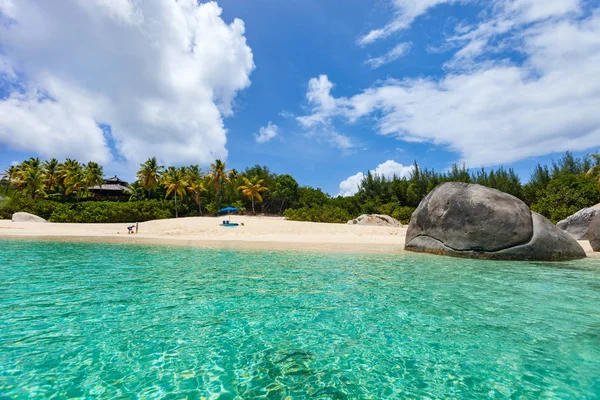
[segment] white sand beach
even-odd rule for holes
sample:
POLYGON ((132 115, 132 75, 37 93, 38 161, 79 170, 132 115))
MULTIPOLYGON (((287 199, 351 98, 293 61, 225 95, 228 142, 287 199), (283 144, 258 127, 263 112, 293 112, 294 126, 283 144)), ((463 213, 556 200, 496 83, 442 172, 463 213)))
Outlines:
MULTIPOLYGON (((139 223, 139 234, 127 234, 127 223, 111 224, 67 224, 45 223, 19 223, 0 219, 0 239, 23 239, 56 240, 78 242, 95 242, 153 244, 164 244, 207 247, 254 249, 326 251, 390 253, 403 252, 407 227, 385 227, 288 221, 281 217, 247 216, 232 216, 232 221, 245 225, 231 228, 219 226, 224 217, 200 217, 159 220, 139 223)), ((579 241, 589 256, 593 253, 588 241, 579 241)))
POLYGON ((159 220, 140 223, 138 234, 127 234, 127 223, 111 224, 89 224, 19 223, 0 219, 0 238, 54 240, 94 242, 153 244, 163 244, 216 247, 329 251, 398 252, 403 251, 406 228, 399 228, 288 221, 282 217, 244 216, 232 216, 232 222, 245 224, 237 227, 221 227, 220 222, 227 217, 200 217, 159 220))

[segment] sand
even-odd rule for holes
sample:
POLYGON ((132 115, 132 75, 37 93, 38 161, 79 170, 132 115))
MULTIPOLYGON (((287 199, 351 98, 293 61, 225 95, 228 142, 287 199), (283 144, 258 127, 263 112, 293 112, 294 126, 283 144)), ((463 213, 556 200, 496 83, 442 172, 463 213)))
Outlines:
POLYGON ((218 226, 227 217, 195 217, 152 221, 140 223, 138 234, 127 234, 127 223, 113 224, 66 224, 44 223, 16 223, 6 220, 0 220, 0 238, 54 240, 93 242, 186 245, 192 246, 289 250, 382 252, 390 253, 403 252, 406 228, 379 227, 288 221, 281 217, 266 217, 232 216, 232 221, 245 225, 232 228, 218 226))
MULTIPOLYGON (((127 234, 127 223, 113 224, 65 224, 43 223, 14 223, 8 220, 0 220, 0 239, 19 239, 58 240, 74 242, 95 242, 175 245, 243 249, 361 252, 384 253, 402 253, 405 244, 406 227, 385 227, 288 221, 281 217, 266 217, 232 216, 232 221, 245 225, 233 228, 218 226, 225 217, 201 217, 161 220, 139 223, 139 234, 127 234)), ((587 241, 579 241, 589 255, 593 254, 591 247, 587 241)))

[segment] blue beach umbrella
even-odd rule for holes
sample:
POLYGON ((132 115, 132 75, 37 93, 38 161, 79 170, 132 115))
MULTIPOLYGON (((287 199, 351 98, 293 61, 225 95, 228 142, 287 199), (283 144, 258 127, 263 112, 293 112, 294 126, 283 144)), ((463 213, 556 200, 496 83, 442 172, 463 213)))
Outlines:
POLYGON ((239 211, 239 208, 230 207, 226 207, 218 211, 218 213, 223 213, 227 212, 228 213, 235 212, 239 211))
POLYGON ((230 215, 232 212, 236 212, 239 211, 239 208, 230 207, 226 207, 218 211, 219 214, 226 213, 228 213, 228 218, 230 221, 230 215))

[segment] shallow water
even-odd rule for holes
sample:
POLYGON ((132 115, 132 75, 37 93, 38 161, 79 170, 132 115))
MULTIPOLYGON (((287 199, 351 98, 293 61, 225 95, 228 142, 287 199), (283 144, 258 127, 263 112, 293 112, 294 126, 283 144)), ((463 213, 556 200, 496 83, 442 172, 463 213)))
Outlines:
POLYGON ((266 252, 243 252, 172 247, 0 241, 0 398, 70 398, 85 397, 198 398, 241 399, 264 398, 364 399, 403 398, 600 398, 600 263, 598 259, 555 264, 479 261, 420 255, 367 255, 266 252))

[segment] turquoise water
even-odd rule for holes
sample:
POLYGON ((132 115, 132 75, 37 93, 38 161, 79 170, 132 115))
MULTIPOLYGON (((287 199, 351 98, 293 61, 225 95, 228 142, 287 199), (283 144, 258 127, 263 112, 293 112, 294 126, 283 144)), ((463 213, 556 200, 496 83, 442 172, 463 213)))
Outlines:
POLYGON ((0 398, 167 398, 270 399, 525 398, 600 398, 600 259, 556 264, 479 261, 420 255, 393 256, 270 252, 246 252, 164 247, 0 241, 0 398))

